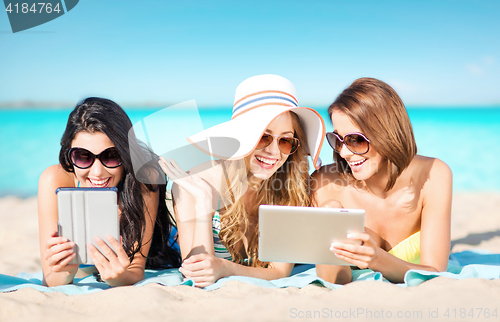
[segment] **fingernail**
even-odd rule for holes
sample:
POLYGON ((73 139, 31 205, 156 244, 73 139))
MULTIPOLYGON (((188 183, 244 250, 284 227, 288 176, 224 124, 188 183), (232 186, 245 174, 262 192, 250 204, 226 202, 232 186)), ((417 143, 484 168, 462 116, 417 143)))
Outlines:
POLYGON ((353 234, 349 233, 348 235, 347 233, 347 238, 352 238, 355 236, 353 234))
POLYGON ((332 243, 330 247, 330 251, 334 251, 333 250, 335 246, 335 243, 332 243))

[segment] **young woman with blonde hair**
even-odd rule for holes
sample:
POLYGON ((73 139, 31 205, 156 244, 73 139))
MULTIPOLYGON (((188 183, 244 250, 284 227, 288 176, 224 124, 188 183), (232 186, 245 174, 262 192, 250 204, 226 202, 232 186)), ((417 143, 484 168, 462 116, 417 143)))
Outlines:
POLYGON ((317 112, 309 108, 299 107, 293 84, 282 77, 274 75, 261 75, 247 79, 237 87, 232 120, 201 132, 188 139, 193 145, 219 159, 208 169, 196 173, 193 169, 188 175, 172 160, 163 159, 160 163, 165 172, 175 183, 172 189, 179 234, 179 244, 183 260, 180 270, 187 278, 193 279, 198 287, 205 287, 226 276, 237 275, 250 276, 269 280, 289 276, 294 264, 261 262, 258 258, 258 206, 262 204, 301 206, 309 206, 309 166, 306 155, 310 154, 315 165, 319 165, 319 155, 325 131, 323 121, 317 112))
MULTIPOLYGON (((418 155, 412 127, 404 105, 397 93, 387 84, 374 78, 359 78, 341 93, 328 110, 334 129, 333 133, 327 133, 327 138, 334 151, 334 163, 323 167, 312 175, 312 205, 366 209, 365 233, 351 234, 352 243, 332 243, 331 249, 338 257, 362 269, 368 268, 382 273, 384 277, 394 282, 402 282, 405 274, 410 268, 431 271, 446 271, 450 247, 450 229, 452 186, 452 174, 450 168, 441 160, 418 155)), ((351 272, 348 266, 335 266, 317 265, 317 275, 331 282, 343 283, 351 281, 351 272)))

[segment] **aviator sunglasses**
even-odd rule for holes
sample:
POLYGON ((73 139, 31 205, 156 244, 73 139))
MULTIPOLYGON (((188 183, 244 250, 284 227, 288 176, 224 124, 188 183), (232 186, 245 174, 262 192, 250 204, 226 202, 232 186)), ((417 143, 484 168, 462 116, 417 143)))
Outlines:
POLYGON ((263 149, 271 144, 275 137, 278 141, 278 145, 279 149, 283 154, 288 155, 293 154, 298 148, 300 144, 299 139, 291 137, 282 137, 275 135, 264 133, 256 147, 257 150, 263 149))
POLYGON ((369 150, 369 141, 363 134, 359 133, 350 133, 346 134, 343 138, 338 134, 334 132, 327 132, 326 137, 328 142, 335 152, 340 153, 340 152, 344 143, 348 150, 355 154, 360 155, 367 153, 369 150))
POLYGON ((71 162, 76 167, 81 169, 85 169, 90 168, 93 164, 96 158, 100 160, 103 165, 108 168, 115 168, 119 167, 122 163, 121 159, 116 148, 115 147, 111 147, 102 151, 102 152, 96 155, 86 149, 82 148, 75 147, 70 149, 68 154, 71 162))

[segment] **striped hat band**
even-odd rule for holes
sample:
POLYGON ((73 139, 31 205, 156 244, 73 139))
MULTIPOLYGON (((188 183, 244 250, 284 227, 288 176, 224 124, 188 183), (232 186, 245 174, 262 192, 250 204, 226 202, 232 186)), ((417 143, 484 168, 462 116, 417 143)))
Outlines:
POLYGON ((262 106, 269 105, 274 105, 294 107, 298 107, 298 102, 296 98, 292 95, 288 93, 282 91, 272 90, 267 90, 250 94, 236 101, 233 107, 232 119, 251 110, 262 106))

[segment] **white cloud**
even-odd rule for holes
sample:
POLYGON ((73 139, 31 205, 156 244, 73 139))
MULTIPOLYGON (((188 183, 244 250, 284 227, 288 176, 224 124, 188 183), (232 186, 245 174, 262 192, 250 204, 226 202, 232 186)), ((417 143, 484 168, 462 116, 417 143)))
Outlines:
POLYGON ((492 56, 484 56, 483 59, 484 64, 488 66, 494 65, 496 62, 495 58, 492 56))
POLYGON ((488 75, 490 71, 496 63, 495 57, 494 57, 490 55, 485 55, 487 56, 483 56, 481 61, 479 62, 473 62, 466 65, 465 68, 469 73, 475 76, 483 76, 488 75))
POLYGON ((478 64, 472 63, 466 65, 466 70, 470 73, 476 76, 482 76, 486 74, 486 73, 483 67, 479 66, 478 64))

